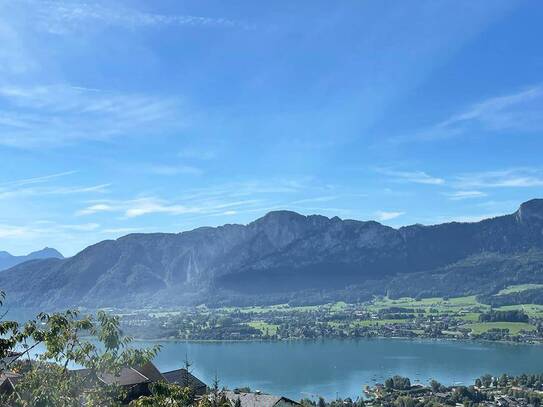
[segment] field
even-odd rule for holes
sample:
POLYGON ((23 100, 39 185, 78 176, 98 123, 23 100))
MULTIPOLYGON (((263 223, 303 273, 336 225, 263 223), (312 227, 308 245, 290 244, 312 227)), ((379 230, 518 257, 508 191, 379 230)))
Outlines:
POLYGON ((532 325, 527 323, 513 322, 487 322, 483 323, 475 323, 464 325, 468 328, 475 334, 480 334, 488 331, 492 329, 508 329, 510 333, 514 335, 518 335, 522 330, 529 331, 535 330, 535 327, 532 325))
MULTIPOLYGON (((478 302, 475 296, 463 296, 465 297, 443 298, 439 297, 418 299, 408 298, 390 299, 386 297, 377 298, 367 304, 362 305, 361 310, 377 314, 393 307, 409 310, 417 315, 431 316, 435 318, 451 317, 466 322, 459 327, 468 329, 475 334, 481 334, 493 329, 508 329, 511 335, 517 335, 522 331, 532 331, 536 329, 534 325, 527 323, 501 322, 479 322, 480 314, 490 310, 490 306, 478 302)), ((271 312, 298 313, 320 310, 332 314, 342 312, 349 307, 347 303, 340 302, 321 306, 291 307, 285 304, 267 307, 252 307, 240 309, 244 312, 248 312, 257 314, 271 312)), ((403 324, 409 321, 405 319, 379 319, 375 318, 369 319, 357 319, 351 320, 348 326, 352 328, 361 327, 378 327, 386 325, 403 324)), ((523 310, 531 317, 543 318, 543 306, 531 304, 506 306, 495 309, 502 310, 512 310, 519 309, 523 310)), ((256 320, 247 324, 265 333, 274 334, 279 326, 256 320)), ((512 293, 539 287, 543 285, 529 284, 506 287, 500 294, 512 293)), ((342 326, 342 321, 329 321, 328 325, 336 328, 342 326)), ((459 333, 455 331, 450 331, 451 335, 459 333)), ((420 330, 414 330, 415 333, 420 333, 420 330)))
MULTIPOLYGON (((525 332, 535 331, 537 322, 543 320, 543 305, 526 304, 497 307, 493 310, 522 310, 531 318, 530 323, 508 322, 480 322, 481 314, 490 311, 491 306, 478 302, 476 295, 448 298, 400 298, 376 297, 369 302, 353 304, 341 302, 304 306, 291 306, 287 304, 264 306, 209 308, 202 306, 183 310, 177 309, 143 310, 136 312, 118 314, 128 321, 134 335, 161 336, 171 338, 207 340, 234 339, 286 339, 363 336, 402 336, 467 338, 471 335, 482 335, 484 339, 508 340, 525 332), (508 333, 496 331, 496 329, 509 331, 508 333), (246 330, 248 326, 255 330, 246 330)), ((533 283, 506 287, 501 293, 513 293, 534 288, 533 283)), ((530 341, 534 340, 541 335, 536 333, 515 339, 530 341)))
POLYGON ((247 324, 247 325, 259 330, 265 335, 274 335, 276 334, 279 327, 275 324, 271 324, 263 321, 252 321, 247 324))
POLYGON ((499 295, 503 295, 520 292, 525 291, 530 289, 543 288, 543 284, 524 284, 520 285, 516 285, 510 286, 502 290, 497 294, 499 295))

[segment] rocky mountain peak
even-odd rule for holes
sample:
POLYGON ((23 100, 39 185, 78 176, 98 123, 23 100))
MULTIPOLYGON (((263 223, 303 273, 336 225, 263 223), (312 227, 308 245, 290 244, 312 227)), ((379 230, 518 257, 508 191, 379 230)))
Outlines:
POLYGON ((516 213, 517 219, 522 223, 528 223, 536 221, 543 221, 543 199, 533 199, 526 202, 522 203, 516 213))

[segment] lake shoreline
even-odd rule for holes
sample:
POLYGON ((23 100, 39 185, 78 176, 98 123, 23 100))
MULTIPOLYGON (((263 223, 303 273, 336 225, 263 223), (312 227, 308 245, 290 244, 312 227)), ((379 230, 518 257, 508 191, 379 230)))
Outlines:
POLYGON ((327 337, 311 339, 305 338, 269 339, 241 339, 237 340, 229 339, 186 339, 164 338, 154 338, 150 339, 133 337, 133 342, 147 342, 154 343, 158 342, 175 343, 265 343, 276 343, 299 342, 319 342, 333 340, 341 341, 364 340, 401 340, 415 342, 457 342, 469 344, 469 343, 492 344, 516 345, 525 346, 543 346, 543 342, 522 342, 499 340, 477 339, 472 340, 463 338, 441 338, 419 337, 414 338, 397 336, 392 337, 382 336, 376 336, 372 337, 357 337, 343 338, 327 337))
POLYGON ((486 341, 473 341, 441 339, 375 337, 371 338, 352 338, 250 341, 135 341, 134 346, 144 347, 158 344, 163 345, 155 361, 159 369, 166 371, 179 368, 187 356, 193 366, 195 375, 205 382, 211 383, 217 372, 222 385, 233 388, 246 386, 273 394, 280 394, 298 400, 306 393, 322 395, 327 398, 334 397, 336 393, 351 397, 360 396, 364 385, 383 383, 389 377, 396 375, 412 378, 415 382, 426 383, 433 379, 449 386, 457 382, 472 383, 474 379, 486 373, 502 374, 538 373, 543 365, 543 347, 523 344, 486 341))

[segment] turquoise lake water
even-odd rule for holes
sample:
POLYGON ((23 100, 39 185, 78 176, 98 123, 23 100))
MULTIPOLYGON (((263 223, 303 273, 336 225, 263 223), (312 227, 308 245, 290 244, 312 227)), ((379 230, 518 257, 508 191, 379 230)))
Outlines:
MULTIPOLYGON (((414 384, 416 380, 425 385, 431 378, 446 384, 462 383, 468 385, 485 372, 497 375, 503 373, 543 372, 543 346, 453 341, 384 339, 333 340, 329 339, 317 341, 261 342, 159 342, 163 347, 155 361, 161 370, 169 370, 181 367, 186 353, 194 366, 193 373, 210 385, 216 373, 222 385, 231 388, 247 386, 254 390, 283 395, 296 399, 318 395, 327 398, 360 396, 364 385, 383 381, 388 377, 397 374, 410 377, 414 384)), ((158 342, 138 342, 142 346, 158 342)))

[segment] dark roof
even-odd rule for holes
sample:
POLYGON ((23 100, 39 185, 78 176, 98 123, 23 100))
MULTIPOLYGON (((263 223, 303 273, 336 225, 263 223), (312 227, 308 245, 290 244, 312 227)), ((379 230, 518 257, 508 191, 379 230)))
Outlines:
POLYGON ((0 394, 11 394, 14 390, 16 383, 21 379, 21 375, 17 373, 7 371, 0 374, 0 394))
POLYGON ((112 384, 114 383, 123 386, 127 386, 158 381, 161 380, 165 380, 163 376, 153 364, 150 362, 140 367, 126 367, 122 369, 118 375, 116 375, 105 373, 99 375, 100 380, 107 384, 112 384))
POLYGON ((85 389, 89 389, 93 388, 96 384, 97 380, 99 380, 98 376, 95 373, 93 369, 82 368, 84 369, 80 369, 70 370, 70 374, 74 376, 80 383, 85 389))
POLYGON ((122 368, 118 375, 108 373, 104 373, 99 375, 100 380, 107 384, 115 384, 123 386, 128 385, 133 385, 141 383, 149 382, 148 378, 141 374, 136 370, 130 367, 122 368))
POLYGON ((299 405, 299 403, 284 397, 265 394, 259 393, 248 393, 232 391, 224 391, 224 396, 228 399, 230 403, 234 404, 239 399, 242 407, 273 407, 280 403, 281 405, 286 404, 295 405, 299 405))
POLYGON ((163 372, 162 375, 166 380, 167 382, 178 385, 183 386, 187 384, 192 388, 198 388, 207 387, 207 385, 203 382, 197 378, 185 369, 179 369, 167 372, 163 372))
POLYGON ((156 367, 153 363, 150 362, 140 367, 134 367, 134 369, 144 376, 148 378, 150 381, 154 382, 166 379, 164 377, 156 367))
POLYGON ((22 355, 20 352, 8 351, 4 358, 0 358, 0 369, 5 370, 5 369, 22 355))

